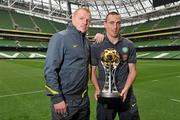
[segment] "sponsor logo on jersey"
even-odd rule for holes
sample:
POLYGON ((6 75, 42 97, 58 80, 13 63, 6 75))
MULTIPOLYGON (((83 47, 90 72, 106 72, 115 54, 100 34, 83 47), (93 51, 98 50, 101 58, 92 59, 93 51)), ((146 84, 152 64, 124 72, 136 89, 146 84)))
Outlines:
POLYGON ((123 54, 122 58, 123 56, 123 61, 126 61, 128 58, 127 54, 123 54))

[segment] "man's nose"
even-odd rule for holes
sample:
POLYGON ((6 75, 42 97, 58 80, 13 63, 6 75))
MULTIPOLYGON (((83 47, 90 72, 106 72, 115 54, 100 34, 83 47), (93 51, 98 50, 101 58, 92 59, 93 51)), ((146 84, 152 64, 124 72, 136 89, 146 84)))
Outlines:
POLYGON ((83 24, 87 25, 88 24, 88 20, 86 19, 84 19, 83 22, 83 24))
POLYGON ((113 24, 114 29, 118 28, 117 27, 117 24, 113 24))

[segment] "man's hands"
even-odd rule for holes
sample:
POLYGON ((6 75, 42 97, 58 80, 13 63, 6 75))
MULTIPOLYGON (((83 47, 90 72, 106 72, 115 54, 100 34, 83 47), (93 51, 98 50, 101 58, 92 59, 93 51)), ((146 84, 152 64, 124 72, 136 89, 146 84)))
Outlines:
POLYGON ((104 34, 98 33, 97 32, 94 38, 96 43, 100 43, 103 42, 104 38, 104 34))
POLYGON ((129 89, 132 85, 136 77, 136 72, 137 74, 136 68, 136 64, 130 63, 128 64, 129 68, 129 72, 127 80, 125 85, 123 89, 120 94, 120 95, 123 99, 123 103, 124 102, 127 96, 128 91, 129 89))
POLYGON ((94 95, 97 102, 98 99, 99 94, 100 96, 100 90, 95 90, 95 94, 94 95))
POLYGON ((54 103, 54 108, 56 113, 60 114, 64 115, 62 114, 67 114, 67 105, 64 100, 63 102, 62 100, 62 102, 55 104, 54 103))
POLYGON ((123 103, 126 99, 128 91, 129 90, 124 88, 121 92, 120 95, 122 97, 122 101, 123 103))

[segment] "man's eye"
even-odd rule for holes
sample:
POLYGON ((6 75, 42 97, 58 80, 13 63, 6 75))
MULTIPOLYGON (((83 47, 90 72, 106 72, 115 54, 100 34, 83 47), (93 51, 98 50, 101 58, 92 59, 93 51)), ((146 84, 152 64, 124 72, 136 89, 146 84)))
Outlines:
POLYGON ((121 22, 117 22, 117 24, 121 24, 121 22))
POLYGON ((113 22, 109 22, 110 25, 113 25, 115 23, 113 22))
POLYGON ((121 24, 121 22, 109 22, 109 24, 113 25, 114 24, 121 24))

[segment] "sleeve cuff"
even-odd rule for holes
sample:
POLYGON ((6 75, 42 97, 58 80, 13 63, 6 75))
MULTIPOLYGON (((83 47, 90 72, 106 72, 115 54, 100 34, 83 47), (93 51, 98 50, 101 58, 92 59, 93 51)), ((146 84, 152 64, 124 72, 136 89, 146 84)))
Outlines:
POLYGON ((62 102, 64 100, 63 96, 59 95, 53 95, 55 96, 51 96, 51 100, 53 104, 56 104, 62 102))

